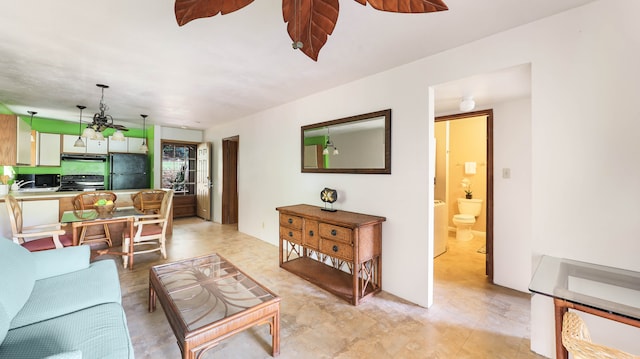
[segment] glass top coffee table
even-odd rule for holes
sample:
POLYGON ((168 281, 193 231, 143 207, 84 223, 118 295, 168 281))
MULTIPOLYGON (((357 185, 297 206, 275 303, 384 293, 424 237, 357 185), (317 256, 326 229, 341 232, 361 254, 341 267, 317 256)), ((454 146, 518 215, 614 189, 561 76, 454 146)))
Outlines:
POLYGON ((184 358, 199 358, 206 351, 214 347, 222 340, 250 327, 263 324, 269 324, 272 338, 272 356, 279 356, 280 298, 275 294, 248 276, 217 253, 205 256, 154 266, 150 269, 149 304, 149 312, 155 311, 156 299, 159 300, 177 340, 184 358))

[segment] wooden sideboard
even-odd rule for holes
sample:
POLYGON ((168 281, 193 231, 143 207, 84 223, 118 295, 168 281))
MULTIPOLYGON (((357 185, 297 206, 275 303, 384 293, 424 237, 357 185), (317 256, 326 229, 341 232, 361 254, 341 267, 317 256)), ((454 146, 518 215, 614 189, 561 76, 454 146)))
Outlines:
POLYGON ((275 208, 279 213, 279 262, 281 267, 309 281, 356 306, 361 300, 380 291, 382 283, 381 260, 382 242, 382 222, 386 221, 385 217, 375 216, 345 211, 327 212, 316 206, 302 204, 275 208))

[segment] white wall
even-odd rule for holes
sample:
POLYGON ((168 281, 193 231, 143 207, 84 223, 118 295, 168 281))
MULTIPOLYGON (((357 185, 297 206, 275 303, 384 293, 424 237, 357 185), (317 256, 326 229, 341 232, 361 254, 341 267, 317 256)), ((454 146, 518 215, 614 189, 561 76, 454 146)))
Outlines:
MULTIPOLYGON (((527 108, 529 103, 495 105, 496 171, 509 166, 512 170, 512 182, 503 181, 496 177, 495 218, 495 278, 497 283, 521 290, 526 290, 533 265, 541 253, 640 271, 640 242, 637 238, 640 210, 635 197, 640 170, 636 157, 639 152, 636 137, 640 131, 639 110, 633 105, 640 90, 640 39, 640 24, 635 18, 640 11, 640 2, 632 0, 602 0, 455 49, 239 120, 229 125, 207 130, 204 139, 215 142, 218 180, 220 173, 220 138, 240 134, 239 182, 240 200, 240 230, 274 244, 278 238, 276 206, 300 203, 320 204, 319 191, 326 186, 339 190, 338 208, 386 216, 388 221, 383 225, 383 289, 420 305, 429 305, 433 261, 427 239, 432 237, 430 226, 433 196, 428 139, 432 138, 433 120, 429 86, 525 63, 532 64, 531 117, 516 115, 518 107, 527 108), (384 109, 392 108, 392 175, 300 174, 299 127, 303 125, 384 109)), ((544 355, 552 357, 553 345, 548 335, 553 316, 543 297, 532 302, 531 348, 544 355)), ((602 343, 612 340, 626 329, 616 329, 603 333, 602 343)), ((640 343, 632 343, 631 351, 640 352, 640 343)), ((215 212, 219 221, 220 206, 217 195, 215 212)))
POLYGON ((494 282, 503 286, 527 292, 531 273, 531 218, 532 184, 531 180, 532 170, 531 141, 531 99, 527 98, 493 105, 494 125, 494 169, 493 173, 494 185, 494 282), (511 173, 508 179, 502 177, 502 168, 509 168, 511 173))

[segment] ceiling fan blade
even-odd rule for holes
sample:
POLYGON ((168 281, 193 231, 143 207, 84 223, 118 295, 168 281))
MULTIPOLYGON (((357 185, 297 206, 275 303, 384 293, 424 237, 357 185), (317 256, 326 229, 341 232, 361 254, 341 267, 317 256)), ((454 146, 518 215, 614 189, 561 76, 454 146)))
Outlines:
POLYGON ((252 0, 175 0, 175 7, 174 5, 176 19, 179 26, 182 26, 195 19, 216 16, 219 12, 223 15, 236 11, 248 5, 254 1, 252 0))
POLYGON ((295 42, 302 42, 303 46, 300 49, 303 53, 315 61, 317 61, 320 49, 325 45, 328 37, 333 31, 337 22, 339 11, 339 7, 338 0, 283 0, 283 14, 284 20, 287 24, 287 30, 291 39, 295 42))
POLYGON ((424 13, 448 10, 447 5, 441 0, 354 0, 365 6, 367 2, 374 8, 381 11, 400 13, 424 13))
POLYGON ((112 124, 108 124, 105 126, 119 130, 124 131, 128 131, 128 128, 122 125, 112 124))

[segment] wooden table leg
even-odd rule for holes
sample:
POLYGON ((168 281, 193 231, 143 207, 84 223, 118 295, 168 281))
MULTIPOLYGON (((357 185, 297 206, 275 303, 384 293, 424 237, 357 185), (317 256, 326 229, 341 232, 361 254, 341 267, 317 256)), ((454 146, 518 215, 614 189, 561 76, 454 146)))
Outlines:
POLYGON ((150 281, 149 283, 149 291, 148 304, 148 308, 149 312, 154 312, 156 308, 156 293, 150 281))
POLYGON ((564 314, 568 311, 568 306, 564 305, 564 301, 554 298, 555 319, 555 337, 556 355, 556 359, 568 359, 568 353, 566 349, 562 343, 562 332, 563 318, 564 314))
POLYGON ((72 245, 75 246, 79 245, 78 229, 78 225, 76 223, 72 223, 72 245))
POLYGON ((280 320, 279 303, 278 308, 272 320, 273 324, 272 325, 272 356, 275 357, 280 354, 280 320))
POLYGON ((134 233, 133 218, 130 218, 127 220, 127 224, 129 228, 129 239, 130 237, 129 244, 128 254, 129 258, 129 269, 133 271, 133 265, 134 257, 133 253, 134 247, 134 233))

